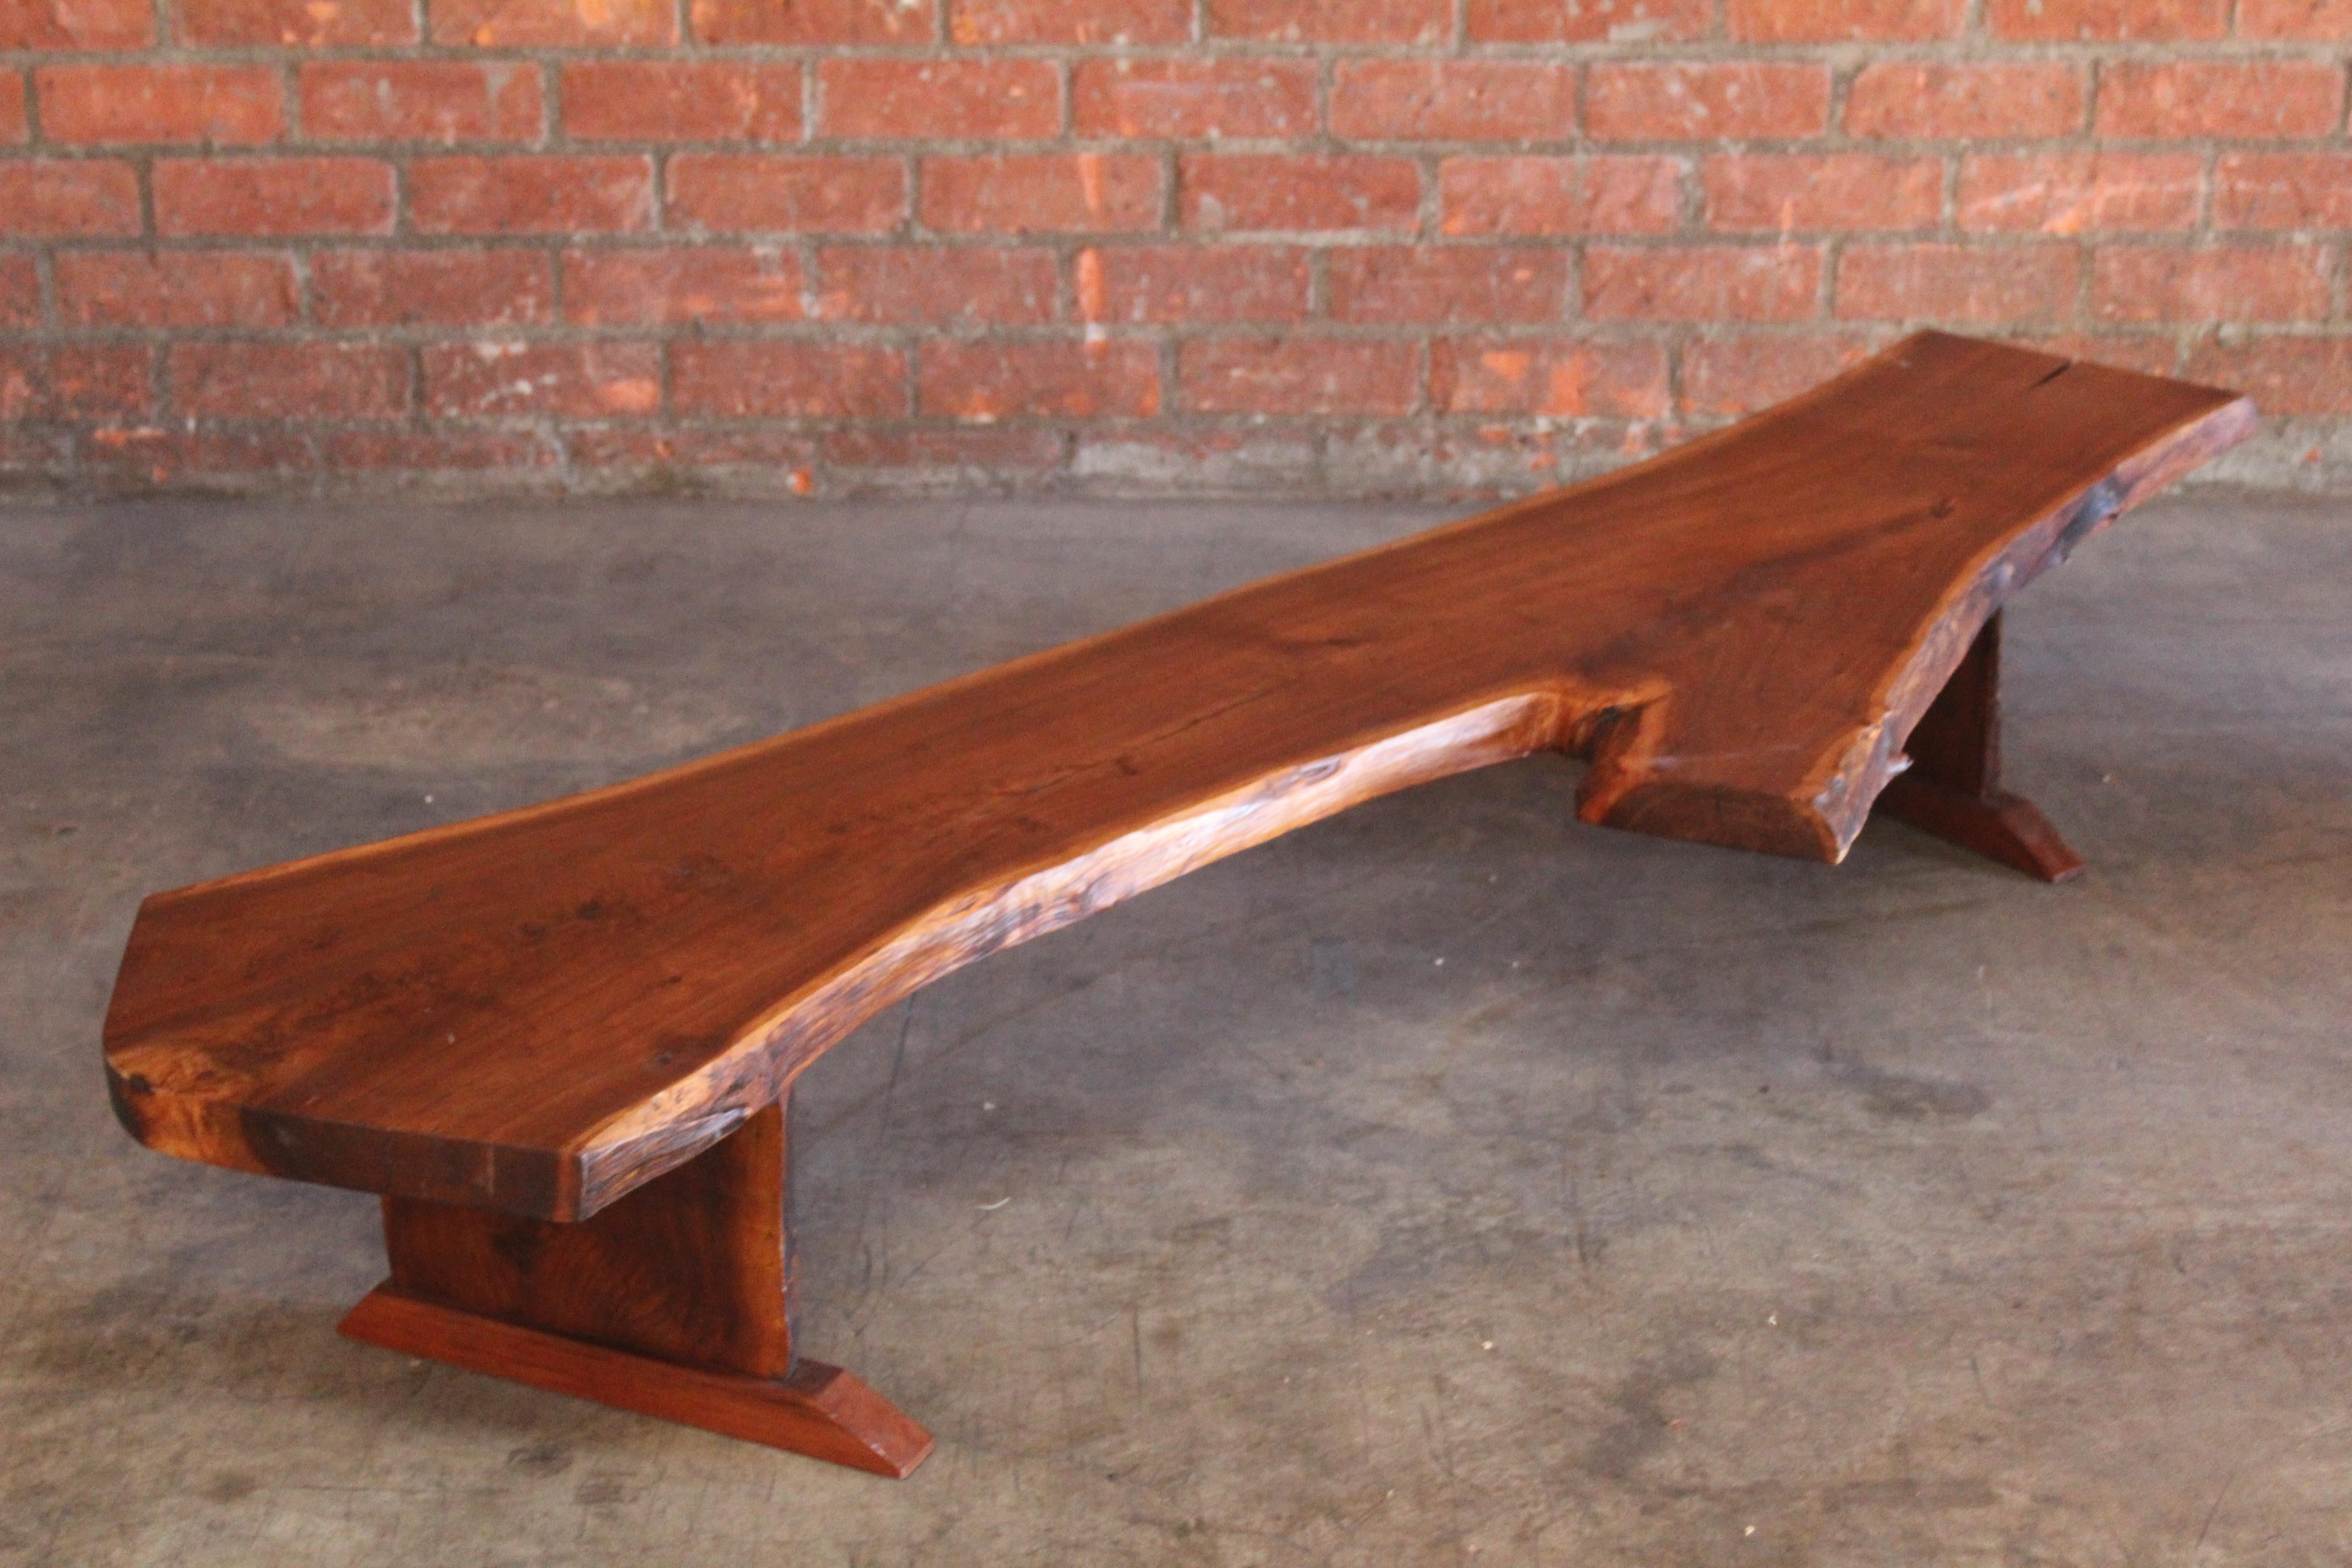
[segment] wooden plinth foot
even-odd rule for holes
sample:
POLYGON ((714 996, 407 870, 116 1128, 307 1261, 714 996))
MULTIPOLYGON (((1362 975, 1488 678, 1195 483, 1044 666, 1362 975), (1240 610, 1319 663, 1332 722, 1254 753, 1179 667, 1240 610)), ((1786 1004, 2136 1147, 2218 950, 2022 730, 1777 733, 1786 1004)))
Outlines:
POLYGON ((784 1378, 773 1379, 686 1367, 503 1322, 403 1295, 387 1284, 368 1294, 338 1326, 345 1336, 392 1350, 893 1478, 908 1476, 933 1447, 932 1436, 850 1372, 804 1359, 784 1378))
POLYGON ((2000 616, 1990 616, 1969 650, 1905 742, 1913 765, 1882 790, 1874 808, 1924 831, 2050 883, 2063 882, 2081 874, 2086 864, 2031 802, 2000 787, 2000 703, 1999 700, 2000 616))
POLYGON ((1943 839, 2053 884, 2070 880, 2084 871, 2085 860, 2062 838, 2040 810, 2026 798, 2000 789, 1984 795, 1969 795, 1944 789, 1929 782, 1901 775, 1882 793, 1878 805, 1887 815, 1943 839))
POLYGON ((579 1222, 557 1223, 416 1200, 386 1198, 383 1211, 391 1278, 351 1311, 340 1331, 366 1342, 883 1475, 904 1478, 932 1448, 930 1435, 850 1373, 797 1356, 792 1325, 792 1278, 784 1107, 771 1104, 710 1149, 579 1222))

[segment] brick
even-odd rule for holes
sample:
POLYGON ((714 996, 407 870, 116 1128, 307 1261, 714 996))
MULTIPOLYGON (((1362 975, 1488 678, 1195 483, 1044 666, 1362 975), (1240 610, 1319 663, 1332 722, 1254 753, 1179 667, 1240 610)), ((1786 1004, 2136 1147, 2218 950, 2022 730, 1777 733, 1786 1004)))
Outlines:
POLYGON ((803 271, 799 255, 776 248, 701 247, 656 250, 614 249, 570 251, 562 258, 565 318, 583 326, 668 325, 687 322, 746 323, 788 322, 803 319, 803 271))
POLYGON ((310 260, 313 315, 323 325, 336 328, 527 325, 544 324, 554 319, 552 268, 542 251, 507 248, 410 250, 317 250, 310 260))
POLYGON ((30 133, 26 79, 21 74, 0 67, 0 143, 23 143, 29 141, 30 133))
POLYGON ((544 131, 544 103, 539 68, 528 63, 481 64, 438 61, 304 64, 297 79, 302 130, 306 139, 406 142, 539 141, 544 131))
POLYGON ((823 60, 818 68, 820 132, 827 135, 877 139, 1040 139, 1057 135, 1061 126, 1059 69, 1053 62, 1033 58, 911 60, 850 58, 823 60))
POLYGON ((0 50, 60 49, 95 52, 142 48, 155 43, 152 0, 0 0, 0 50))
POLYGON ((1944 165, 1938 158, 1904 158, 1862 153, 1814 155, 1727 155, 1706 159, 1700 172, 1706 223, 1714 229, 1731 231, 1858 231, 1913 229, 1936 226, 1941 216, 1944 165))
POLYGON ((1420 170, 1410 159, 1370 155, 1184 155, 1180 163, 1182 223, 1187 229, 1208 231, 1412 230, 1419 225, 1420 170))
POLYGON ((1685 247, 1670 249, 1596 247, 1588 251, 1583 279, 1584 315, 1594 320, 1780 321, 1801 319, 1814 314, 1822 265, 1821 248, 1804 244, 1769 247, 1685 247))
POLYGON ((1451 0, 1206 0, 1207 36, 1297 43, 1437 43, 1448 37, 1452 29, 1451 0))
POLYGON ((1306 252, 1287 246, 1120 246, 1080 252, 1074 268, 1074 289, 1080 320, 1089 322, 1161 323, 1213 322, 1286 322, 1304 321, 1308 313, 1310 279, 1306 252))
POLYGON ((1846 131, 1854 136, 1905 139, 2015 138, 2065 135, 2082 129, 2087 102, 2083 73, 2076 66, 2055 63, 1957 64, 1882 62, 1864 67, 1849 89, 1843 121, 1846 131))
POLYGON ((1056 0, 1049 5, 1036 0, 952 0, 949 26, 953 42, 966 47, 1028 44, 1040 45, 1181 44, 1191 37, 1192 0, 1056 0))
POLYGON ((182 42, 200 47, 376 47, 414 44, 417 39, 415 7, 405 0, 175 0, 176 29, 182 42))
POLYGON ((1683 403, 1686 411, 1696 415, 1745 416, 1811 388, 1865 356, 1874 345, 1870 340, 1846 335, 1809 335, 1800 336, 1754 336, 1699 340, 1684 348, 1682 358, 1683 403))
POLYGON ((141 232, 142 221, 137 175, 131 164, 107 160, 10 160, 0 163, 0 236, 25 237, 130 236, 141 232))
POLYGON ((316 467, 313 442, 309 433, 299 429, 223 429, 204 426, 192 431, 183 427, 139 432, 142 438, 131 445, 142 460, 179 471, 173 475, 285 473, 307 471, 316 467))
POLYGON ((1412 412, 1418 401, 1419 367, 1414 344, 1397 342, 1369 342, 1290 336, 1279 338, 1194 340, 1180 344, 1178 376, 1187 407, 1198 412, 1289 416, 1392 416, 1412 412))
POLYGON ((687 61, 597 61, 565 65, 560 79, 564 131, 575 139, 657 142, 777 142, 797 140, 802 132, 802 71, 798 66, 687 61))
POLYGON ((1576 417, 1655 418, 1666 413, 1669 383, 1666 355, 1662 345, 1643 342, 1607 343, 1578 339, 1439 340, 1431 343, 1431 403, 1439 413, 1576 417))
POLYGON ((940 324, 961 322, 1040 323, 1054 318, 1058 282, 1057 260, 1051 251, 1029 247, 838 246, 819 250, 816 313, 824 320, 885 324, 940 324))
POLYGON ((936 38, 935 8, 929 5, 905 5, 898 0, 691 0, 690 23, 695 42, 710 45, 817 45, 858 44, 910 46, 932 42, 936 38))
POLYGON ((1064 233, 1134 232, 1158 227, 1161 201, 1160 163, 1155 157, 1124 154, 1054 154, 928 158, 922 162, 920 215, 927 226, 944 232, 1064 233))
POLYGON ((1447 236, 1499 236, 1666 233, 1678 226, 1683 165, 1679 160, 1659 156, 1622 154, 1587 157, 1447 157, 1439 170, 1441 228, 1447 236))
POLYGON ((2284 337, 2205 342, 2192 353, 2183 374, 2193 381, 2235 388, 2252 396, 2265 415, 2352 415, 2352 336, 2284 337))
POLYGON ((675 0, 429 0, 431 38, 436 44, 488 47, 663 47, 677 43, 675 0))
POLYGON ((47 399, 52 418, 142 418, 155 409, 155 374, 152 370, 152 353, 144 345, 127 343, 66 343, 49 353, 47 399))
POLYGON ((1310 62, 1260 58, 1121 58, 1081 60, 1074 68, 1072 89, 1073 121, 1077 135, 1139 138, 1291 137, 1313 135, 1317 126, 1315 67, 1310 62))
POLYGON ((984 423, 1015 417, 1148 417, 1160 412, 1158 353, 1152 344, 1127 342, 961 342, 934 340, 923 344, 918 369, 918 408, 924 414, 984 423))
POLYGON ((480 234, 627 232, 646 228, 651 223, 652 181, 650 160, 635 155, 571 156, 443 157, 415 160, 408 170, 409 220, 419 232, 430 234, 480 234))
POLYGON ((709 233, 804 232, 859 233, 887 231, 901 223, 907 215, 906 176, 897 159, 871 157, 781 156, 719 153, 680 154, 668 160, 667 215, 670 224, 709 233))
POLYGON ((2296 40, 2340 40, 2352 38, 2352 0, 2240 0, 2237 24, 2240 36, 2250 38, 2296 40))
POLYGON ((404 350, 379 345, 320 342, 184 342, 172 344, 167 351, 173 411, 177 414, 239 418, 391 417, 404 413, 407 405, 408 364, 404 350))
POLYGON ((1986 0, 1985 26, 1995 38, 2022 41, 2180 41, 2221 38, 2228 33, 2230 0, 1986 0))
POLYGON ((30 255, 0 253, 0 329, 32 329, 41 324, 42 310, 39 279, 34 258, 30 255))
POLYGON ((173 143, 251 144, 277 140, 285 127, 279 73, 269 68, 202 65, 139 66, 73 65, 41 68, 35 75, 43 133, 48 141, 66 143, 173 143))
POLYGON ((1376 247, 1334 250, 1327 262, 1328 313, 1340 321, 1383 324, 1426 322, 1544 322, 1562 320, 1567 295, 1568 257, 1564 250, 1482 247, 1376 247))
POLYGON ((30 419, 143 419, 152 413, 154 402, 150 350, 141 345, 88 344, 56 346, 0 343, 0 422, 30 419))
POLYGON ((464 417, 552 416, 587 418, 641 418, 658 413, 662 396, 660 344, 640 341, 561 344, 484 340, 427 346, 422 355, 425 407, 430 415, 464 417))
POLYGON ((897 349, 824 342, 713 340, 678 342, 672 348, 672 400, 678 414, 730 417, 898 417, 907 412, 905 356, 897 349))
POLYGON ((2213 220, 2217 227, 2244 229, 2352 229, 2352 153, 2335 152, 2284 153, 2223 153, 2216 163, 2213 220))
POLYGON ((274 327, 290 324, 299 315, 299 292, 291 259, 284 255, 221 251, 170 252, 125 250, 62 252, 54 258, 59 315, 70 326, 225 327, 274 327))
POLYGON ((820 439, 827 461, 846 468, 904 469, 958 469, 977 479, 999 475, 1010 470, 1047 471, 1061 465, 1062 438, 1056 431, 1031 428, 968 427, 877 429, 860 427, 828 431, 820 439))
POLYGON ((1786 138, 1816 135, 1827 128, 1830 101, 1830 73, 1824 66, 1795 63, 1658 64, 1596 64, 1588 74, 1585 96, 1586 131, 1595 139, 1622 141, 1786 138))
POLYGON ((1468 0, 1465 15, 1466 38, 1478 43, 1554 42, 1649 44, 1694 40, 1706 36, 1711 7, 1707 0, 1583 0, 1572 5, 1559 0, 1468 0))
POLYGON ((2069 235, 2089 231, 2186 229, 2196 224, 2202 184, 2202 159, 2196 154, 2102 153, 1970 155, 1962 164, 1958 201, 1958 224, 1968 229, 2069 235))
POLYGON ((2326 135, 2336 127, 2342 103, 2344 74, 2340 66, 2312 61, 2180 61, 2159 63, 2111 62, 2102 67, 2096 131, 2102 136, 2161 138, 2280 138, 2326 135))
POLYGON ((809 434, 792 427, 776 426, 706 429, 651 429, 641 426, 619 426, 570 433, 566 444, 573 465, 587 468, 698 468, 717 466, 754 466, 766 470, 787 469, 787 488, 804 492, 808 479, 805 469, 816 456, 817 445, 809 434))
POLYGON ((1726 23, 1729 37, 1742 42, 1776 44, 1947 39, 1959 37, 1966 20, 1967 0, 1727 0, 1726 23))
POLYGON ((365 158, 303 157, 268 159, 176 159, 158 161, 152 174, 157 233, 167 237, 204 236, 287 236, 310 234, 389 234, 394 223, 394 198, 393 167, 388 163, 365 158))
POLYGON ((83 450, 89 471, 106 483, 163 487, 198 477, 303 472, 316 468, 310 435, 300 429, 223 429, 213 426, 193 427, 190 422, 167 426, 105 426, 89 431, 83 450))
POLYGON ((1514 60, 1341 60, 1334 68, 1329 123, 1334 135, 1362 140, 1495 141, 1560 141, 1575 135, 1577 86, 1574 67, 1550 62, 1514 60))
POLYGON ((1845 319, 1900 321, 1950 320, 1988 322, 2030 321, 2070 315, 2075 292, 2076 252, 2072 246, 2052 245, 1986 249, 1947 244, 1849 246, 1843 253, 1837 276, 1835 314, 1845 319))
POLYGON ((560 459, 561 448, 553 440, 537 431, 445 429, 423 430, 396 426, 341 429, 326 433, 322 442, 324 462, 331 469, 430 471, 521 470, 551 468, 560 459))
POLYGON ((2328 251, 2310 246, 2210 248, 2146 246, 2105 246, 2094 256, 2090 314, 2100 321, 2311 321, 2326 316, 2332 291, 2328 251))

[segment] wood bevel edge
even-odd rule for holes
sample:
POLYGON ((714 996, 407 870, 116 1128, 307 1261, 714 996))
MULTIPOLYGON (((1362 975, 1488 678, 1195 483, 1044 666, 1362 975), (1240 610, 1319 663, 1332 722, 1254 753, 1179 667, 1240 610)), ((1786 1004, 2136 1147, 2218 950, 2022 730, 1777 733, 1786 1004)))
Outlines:
POLYGON ((908 1477, 936 1447, 931 1434, 847 1370, 803 1358, 784 1378, 771 1379, 681 1365, 507 1322, 407 1294, 386 1281, 360 1300, 338 1324, 338 1333, 355 1341, 551 1392, 747 1440, 894 1479, 908 1477))

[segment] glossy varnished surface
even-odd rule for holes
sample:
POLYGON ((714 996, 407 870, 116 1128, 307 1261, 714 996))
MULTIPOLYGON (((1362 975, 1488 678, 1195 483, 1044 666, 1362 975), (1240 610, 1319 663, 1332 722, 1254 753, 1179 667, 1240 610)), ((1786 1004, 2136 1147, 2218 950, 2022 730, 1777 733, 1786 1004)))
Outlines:
POLYGON ((1901 742, 1999 604, 2098 523, 2243 433, 2250 411, 2226 393, 1929 335, 1767 416, 1634 469, 614 790, 156 897, 134 928, 107 1026, 108 1061, 122 1118, 145 1142, 190 1157, 414 1197, 575 1219, 677 1164, 776 1099, 795 1071, 877 1008, 958 964, 1375 794, 1544 748, 1590 755, 1579 815, 1621 827, 1824 858, 1840 857, 1898 762, 1901 742))

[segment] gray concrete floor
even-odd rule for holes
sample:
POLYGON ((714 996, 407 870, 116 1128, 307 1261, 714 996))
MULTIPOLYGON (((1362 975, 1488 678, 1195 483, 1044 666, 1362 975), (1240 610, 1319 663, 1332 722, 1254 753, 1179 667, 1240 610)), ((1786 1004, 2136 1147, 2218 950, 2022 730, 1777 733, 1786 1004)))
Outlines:
POLYGON ((2345 1564, 2352 1552, 2352 503, 2200 494, 2132 517, 2016 607, 2010 647, 2011 773, 2093 859, 2087 881, 2054 891, 1885 824, 1838 869, 1621 836, 1573 824, 1570 764, 1532 761, 1376 802, 951 977, 866 1028, 809 1074, 797 1112, 808 1350, 855 1368, 939 1433, 938 1455, 896 1484, 344 1342, 331 1325, 382 1268, 372 1199, 173 1163, 134 1147, 110 1121, 98 1075, 98 1028, 121 938, 143 892, 589 786, 825 715, 1429 521, 1428 509, 1118 505, 604 506, 451 510, 136 504, 0 513, 0 1562, 52 1564, 2345 1564))

